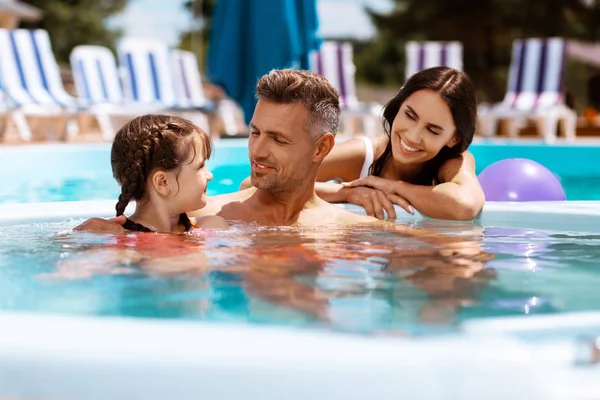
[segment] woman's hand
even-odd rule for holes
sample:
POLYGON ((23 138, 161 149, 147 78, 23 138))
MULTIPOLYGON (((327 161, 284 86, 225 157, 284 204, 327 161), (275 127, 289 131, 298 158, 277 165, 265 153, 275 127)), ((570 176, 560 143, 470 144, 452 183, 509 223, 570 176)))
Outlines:
POLYGON ((343 186, 348 187, 354 187, 363 186, 370 187, 376 189, 381 190, 387 193, 397 193, 396 186, 396 181, 375 176, 370 175, 364 178, 354 180, 350 182, 346 182, 342 183, 343 186))
MULTIPOLYGON (((350 182, 342 183, 343 187, 347 190, 363 188, 361 189, 367 189, 376 190, 384 195, 387 203, 392 203, 398 205, 409 213, 414 215, 414 209, 407 200, 402 197, 398 192, 397 187, 397 182, 382 178, 373 176, 369 176, 365 178, 355 180, 350 182)), ((352 202, 349 199, 348 202, 352 202)), ((357 202, 352 204, 358 204, 357 202)), ((394 220, 395 218, 395 212, 394 214, 394 220)), ((382 218, 376 217, 382 219, 382 218)))
POLYGON ((355 204, 363 207, 368 215, 377 218, 381 220, 385 219, 384 209, 388 216, 388 219, 392 220, 396 220, 396 214, 394 206, 386 194, 380 190, 358 186, 360 187, 344 188, 342 189, 347 203, 355 204))

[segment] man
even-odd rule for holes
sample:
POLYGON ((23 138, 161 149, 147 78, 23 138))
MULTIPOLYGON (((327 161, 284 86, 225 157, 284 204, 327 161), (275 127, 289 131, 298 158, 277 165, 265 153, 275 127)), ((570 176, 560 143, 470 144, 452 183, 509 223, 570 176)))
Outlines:
POLYGON ((193 216, 218 215, 228 220, 237 220, 249 222, 257 222, 262 225, 290 225, 297 224, 305 226, 338 223, 352 223, 371 222, 375 219, 348 212, 317 197, 314 189, 318 169, 322 161, 333 148, 338 127, 340 110, 338 93, 329 82, 320 76, 310 72, 287 69, 274 70, 262 77, 258 83, 256 91, 258 102, 250 125, 251 131, 248 145, 251 168, 251 180, 254 187, 240 192, 213 197, 207 207, 194 213, 193 216))

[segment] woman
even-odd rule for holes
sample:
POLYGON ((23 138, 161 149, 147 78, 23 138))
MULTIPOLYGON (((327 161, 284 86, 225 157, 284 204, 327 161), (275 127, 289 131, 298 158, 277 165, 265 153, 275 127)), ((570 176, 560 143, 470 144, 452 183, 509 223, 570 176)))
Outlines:
POLYGON ((384 209, 390 219, 396 219, 393 203, 414 214, 414 209, 432 218, 462 220, 470 220, 476 217, 483 207, 485 198, 475 173, 475 160, 467 150, 472 141, 476 128, 476 101, 473 84, 464 73, 447 67, 435 67, 420 72, 412 76, 385 107, 383 113, 386 136, 372 140, 365 138, 355 138, 337 144, 321 165, 317 178, 319 182, 342 180, 343 184, 317 183, 317 195, 330 202, 353 203, 364 207, 368 215, 384 220, 384 209))

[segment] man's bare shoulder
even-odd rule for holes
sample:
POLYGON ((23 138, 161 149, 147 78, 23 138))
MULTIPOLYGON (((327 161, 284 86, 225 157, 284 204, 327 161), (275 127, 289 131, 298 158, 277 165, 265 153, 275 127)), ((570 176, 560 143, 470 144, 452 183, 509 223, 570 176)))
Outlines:
POLYGON ((336 222, 342 224, 352 224, 373 223, 377 223, 380 221, 375 218, 370 216, 357 214, 346 210, 340 207, 332 206, 338 209, 337 220, 336 222))
POLYGON ((236 202, 242 202, 246 200, 253 195, 257 188, 252 187, 247 189, 235 192, 214 196, 207 197, 207 205, 203 208, 187 214, 193 217, 199 217, 209 215, 214 215, 218 214, 225 205, 229 203, 236 202))

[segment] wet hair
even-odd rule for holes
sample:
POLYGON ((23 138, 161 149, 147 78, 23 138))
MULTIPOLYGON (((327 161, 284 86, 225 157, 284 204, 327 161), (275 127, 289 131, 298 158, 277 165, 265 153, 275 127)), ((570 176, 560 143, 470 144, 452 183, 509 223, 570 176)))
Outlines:
POLYGON ((339 94, 329 81, 317 74, 309 71, 284 69, 270 71, 259 79, 256 89, 256 99, 282 104, 300 103, 305 106, 311 116, 307 130, 318 137, 327 132, 335 135, 338 129, 340 112, 339 94))
MULTIPOLYGON (((425 185, 431 185, 432 180, 436 177, 440 167, 449 159, 457 157, 467 149, 472 142, 477 127, 477 106, 474 86, 466 74, 455 69, 444 67, 434 67, 418 72, 405 82, 395 97, 386 104, 383 113, 383 122, 386 135, 391 138, 392 124, 404 101, 415 92, 426 89, 430 89, 438 93, 451 110, 456 130, 455 134, 459 136, 460 142, 453 147, 444 146, 434 158, 426 162, 425 166, 413 183, 425 185)), ((371 166, 370 173, 376 176, 380 176, 386 163, 392 156, 391 140, 389 140, 383 153, 371 166)))
MULTIPOLYGON (((123 215, 126 207, 132 199, 139 201, 144 197, 146 182, 153 172, 157 170, 169 171, 177 169, 189 158, 192 153, 195 159, 196 148, 193 144, 195 140, 201 140, 204 159, 209 159, 212 151, 212 142, 210 138, 205 132, 188 120, 174 116, 149 114, 138 117, 125 124, 116 134, 111 151, 111 164, 114 177, 121 187, 121 192, 116 207, 116 216, 123 215)), ((182 213, 179 221, 187 230, 191 229, 191 223, 186 214, 182 213)))

